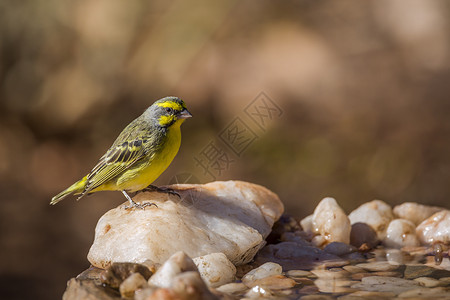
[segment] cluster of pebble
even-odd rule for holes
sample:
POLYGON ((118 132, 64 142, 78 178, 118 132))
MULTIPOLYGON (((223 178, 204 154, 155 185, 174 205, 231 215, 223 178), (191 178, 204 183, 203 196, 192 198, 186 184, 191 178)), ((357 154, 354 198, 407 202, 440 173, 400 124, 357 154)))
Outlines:
POLYGON ((376 200, 362 205, 347 216, 333 198, 325 198, 319 203, 312 215, 300 221, 282 214, 282 205, 277 196, 263 187, 241 182, 220 182, 196 187, 190 186, 180 187, 183 199, 190 197, 196 200, 188 205, 165 199, 158 200, 158 195, 144 195, 147 200, 158 201, 158 209, 129 211, 117 208, 107 213, 99 222, 96 229, 96 239, 88 257, 93 266, 69 282, 63 299, 133 299, 142 300, 165 299, 245 299, 260 298, 297 299, 360 299, 421 298, 450 299, 450 263, 449 259, 450 215, 448 210, 411 203, 402 204, 393 209, 384 202, 376 200), (171 228, 167 223, 168 219, 183 225, 171 228), (203 240, 191 240, 200 235, 203 240), (184 250, 176 253, 175 248, 184 250), (176 237, 167 238, 170 233, 176 237))
POLYGON ((303 219, 300 223, 304 230, 314 236, 312 243, 319 247, 335 241, 350 244, 359 247, 363 246, 371 249, 380 242, 388 248, 399 248, 407 246, 413 246, 428 245, 437 243, 450 244, 450 211, 443 208, 422 205, 415 203, 405 203, 392 208, 383 201, 375 200, 361 205, 347 216, 334 198, 324 198, 318 205, 313 214, 303 219))

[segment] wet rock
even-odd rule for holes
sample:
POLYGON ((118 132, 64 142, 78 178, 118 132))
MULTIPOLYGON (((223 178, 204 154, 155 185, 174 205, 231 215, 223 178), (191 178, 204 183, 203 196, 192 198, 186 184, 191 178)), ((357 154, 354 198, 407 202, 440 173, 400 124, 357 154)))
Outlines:
POLYGON ((386 261, 377 261, 373 262, 357 264, 356 266, 365 270, 373 272, 381 272, 394 271, 400 268, 399 267, 399 266, 394 264, 394 265, 386 261))
POLYGON ((100 275, 100 281, 105 284, 113 288, 118 288, 124 280, 134 273, 138 273, 142 275, 147 281, 153 273, 145 266, 140 264, 132 263, 113 263, 109 268, 103 271, 100 275))
POLYGON ((191 271, 198 271, 197 267, 191 258, 187 256, 184 252, 180 251, 171 256, 157 271, 149 280, 149 284, 160 287, 167 288, 171 286, 173 281, 176 276, 184 272, 191 271))
MULTIPOLYGON (((300 299, 303 300, 331 300, 336 299, 332 296, 326 295, 321 294, 323 295, 306 295, 301 297, 300 299)), ((300 290, 301 291, 304 289, 300 290)), ((309 288, 308 286, 307 288, 309 288)))
POLYGON ((328 253, 339 256, 343 256, 354 252, 358 250, 353 246, 345 243, 337 242, 333 242, 329 244, 323 249, 323 250, 328 253))
POLYGON ((300 270, 289 270, 291 271, 287 271, 286 274, 287 276, 296 278, 301 277, 306 277, 311 275, 312 273, 308 271, 300 270))
POLYGON ((268 289, 263 287, 257 286, 256 286, 252 288, 245 294, 246 299, 247 298, 251 298, 249 299, 258 298, 269 298, 273 296, 273 293, 268 289))
POLYGON ((399 294, 398 297, 401 298, 407 298, 412 299, 416 298, 441 299, 448 299, 450 295, 450 289, 441 287, 437 287, 435 288, 418 288, 410 290, 405 291, 399 294))
POLYGON ((437 279, 429 277, 419 277, 415 279, 413 279, 417 282, 422 286, 427 287, 433 287, 443 286, 447 285, 443 282, 437 279))
POLYGON ((355 291, 356 290, 350 287, 350 286, 356 283, 356 281, 354 281, 346 279, 320 279, 320 278, 314 281, 315 286, 316 285, 320 292, 327 293, 347 293, 355 291))
POLYGON ((394 298, 397 294, 390 292, 386 292, 366 291, 356 291, 356 292, 348 294, 348 295, 337 298, 340 300, 348 300, 365 299, 369 300, 374 299, 381 299, 386 298, 390 299, 394 298))
POLYGON ((189 271, 179 274, 174 277, 172 282, 171 289, 178 297, 177 299, 193 300, 195 299, 208 300, 212 300, 219 299, 218 297, 211 293, 204 281, 201 278, 199 273, 194 271, 189 271))
POLYGON ((234 294, 241 293, 247 290, 248 288, 245 284, 241 283, 229 283, 216 288, 216 290, 222 293, 229 294, 234 294))
POLYGON ((311 246, 311 244, 302 233, 305 233, 303 232, 285 232, 281 237, 281 241, 286 242, 294 242, 299 244, 303 246, 311 246))
POLYGON ((258 286, 271 290, 286 289, 294 287, 297 283, 292 279, 286 277, 282 275, 274 275, 266 277, 263 278, 248 282, 245 283, 248 287, 253 288, 254 286, 258 286))
POLYGON ((378 271, 380 272, 376 272, 360 273, 352 274, 351 278, 354 280, 360 280, 365 277, 372 276, 392 277, 402 277, 403 274, 399 272, 391 271, 378 271))
POLYGON ((139 273, 134 273, 131 275, 122 282, 119 289, 120 293, 123 298, 133 298, 136 290, 144 288, 148 286, 147 280, 139 273))
POLYGON ((420 264, 415 264, 413 265, 406 265, 406 267, 404 271, 404 278, 409 279, 413 279, 421 277, 430 277, 434 278, 449 277, 450 275, 450 271, 448 270, 435 268, 428 266, 420 264))
POLYGON ((234 281, 236 273, 236 268, 228 259, 223 253, 214 253, 203 256, 195 258, 193 260, 198 269, 202 279, 206 282, 208 286, 213 287, 217 287, 233 281, 234 281))
POLYGON ((398 205, 394 207, 393 212, 396 217, 400 219, 405 219, 410 221, 417 226, 423 221, 428 218, 435 213, 444 210, 444 208, 424 205, 413 202, 405 202, 404 204, 398 205))
POLYGON ((282 272, 282 268, 279 264, 271 262, 267 262, 256 268, 252 270, 243 276, 241 280, 244 284, 248 285, 253 282, 260 279, 274 275, 280 275, 282 272))
POLYGON ((93 280, 96 285, 100 285, 102 283, 100 278, 102 273, 106 270, 104 270, 93 266, 90 266, 90 267, 81 273, 75 278, 80 281, 87 280, 93 280))
POLYGON ((322 279, 336 279, 349 278, 349 272, 341 268, 333 268, 329 269, 321 269, 311 270, 311 272, 319 278, 322 279))
POLYGON ((284 271, 299 269, 309 270, 319 263, 326 261, 331 264, 334 260, 341 263, 342 259, 335 255, 330 254, 318 248, 310 246, 303 246, 294 242, 284 242, 274 245, 268 245, 261 250, 255 258, 255 263, 260 264, 267 262, 274 262, 281 265, 284 271))
POLYGON ((437 243, 450 244, 450 210, 444 210, 434 214, 430 217, 422 222, 416 229, 417 236, 422 244, 430 244, 437 243))
POLYGON ((314 212, 312 219, 313 232, 320 235, 313 238, 313 244, 320 246, 333 242, 338 242, 349 243, 350 239, 350 233, 351 227, 350 222, 344 211, 340 208, 335 199, 327 197, 323 199, 317 206, 314 212))
POLYGON ((81 299, 86 300, 117 300, 121 299, 119 293, 111 288, 95 285, 93 281, 85 280, 81 281, 73 278, 67 282, 67 288, 63 295, 62 300, 79 300, 81 299))
POLYGON ((313 214, 311 214, 300 221, 300 224, 302 228, 305 232, 314 233, 313 220, 313 214))
POLYGON ((414 224, 410 221, 402 219, 395 219, 390 222, 386 232, 386 236, 383 242, 386 247, 391 248, 401 248, 405 246, 419 246, 420 244, 418 239, 416 235, 416 228, 414 224))
POLYGON ((365 269, 352 265, 347 265, 349 266, 344 266, 343 269, 353 274, 356 273, 361 273, 366 272, 365 269))
POLYGON ((369 225, 365 223, 358 222, 351 225, 350 244, 358 248, 365 244, 368 250, 374 248, 379 244, 379 240, 377 234, 373 228, 369 225))
POLYGON ((144 210, 138 209, 124 209, 122 205, 108 212, 100 218, 95 231, 95 239, 88 255, 88 259, 94 266, 105 268, 113 262, 143 262, 149 259, 156 263, 162 263, 177 251, 182 250, 192 257, 202 256, 207 254, 220 252, 224 253, 234 265, 244 264, 250 261, 258 250, 265 244, 264 240, 270 232, 273 224, 281 215, 283 211, 283 206, 277 195, 262 186, 238 181, 228 181, 226 182, 217 182, 201 185, 175 185, 171 187, 179 193, 182 199, 162 193, 152 192, 143 192, 135 196, 134 200, 141 203, 148 202, 156 203, 158 207, 149 207, 144 210))
POLYGON ((360 222, 361 223, 365 223, 371 226, 375 231, 379 240, 383 240, 386 234, 386 230, 390 222, 393 218, 392 210, 390 206, 384 202, 380 200, 373 200, 373 201, 365 203, 360 206, 349 214, 349 218, 352 224, 360 222))
POLYGON ((404 278, 390 277, 371 276, 362 278, 361 282, 353 285, 350 287, 360 290, 380 292, 391 292, 397 294, 409 290, 413 289, 418 287, 418 283, 412 280, 402 279, 404 278))

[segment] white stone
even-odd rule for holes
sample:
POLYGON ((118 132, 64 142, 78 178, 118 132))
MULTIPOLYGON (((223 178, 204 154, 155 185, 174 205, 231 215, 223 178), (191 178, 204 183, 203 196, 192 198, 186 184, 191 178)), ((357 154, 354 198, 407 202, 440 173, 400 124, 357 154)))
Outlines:
POLYGON ((401 248, 407 246, 419 246, 420 243, 416 235, 416 228, 414 224, 410 221, 402 219, 395 219, 390 222, 387 229, 385 238, 383 242, 384 245, 389 248, 401 248))
POLYGON ((256 280, 260 279, 274 275, 281 275, 282 271, 282 267, 279 264, 271 262, 267 262, 257 268, 254 269, 245 274, 242 278, 242 282, 247 285, 252 282, 256 280))
POLYGON ((197 267, 191 258, 187 256, 184 252, 180 251, 171 256, 149 279, 148 283, 154 286, 162 287, 167 288, 171 286, 173 280, 178 274, 189 271, 198 271, 197 267))
POLYGON ((241 283, 229 283, 216 288, 216 290, 222 293, 230 294, 242 292, 248 289, 248 288, 245 284, 241 283))
POLYGON ((334 198, 327 197, 320 202, 315 209, 312 220, 313 231, 318 234, 324 239, 320 240, 316 239, 316 245, 321 246, 333 242, 338 242, 349 243, 351 227, 350 222, 344 211, 339 206, 334 198))
POLYGON ((252 288, 245 294, 246 298, 270 298, 273 296, 272 292, 268 289, 264 287, 259 286, 255 286, 252 288))
MULTIPOLYGON (((188 300, 193 299, 212 300, 216 300, 219 298, 211 293, 204 281, 201 278, 199 272, 189 271, 188 272, 184 272, 174 277, 172 284, 170 288, 176 295, 176 296, 168 299, 184 299, 188 300)), ((155 299, 161 299, 156 297, 155 297, 155 299)))
POLYGON ((394 215, 398 218, 408 220, 412 222, 417 226, 423 221, 428 218, 435 213, 444 210, 444 208, 433 206, 429 206, 420 204, 413 202, 406 202, 402 204, 395 206, 393 210, 394 215))
POLYGON ((373 201, 365 203, 360 206, 349 214, 349 218, 352 224, 360 222, 361 223, 365 223, 371 226, 375 231, 379 239, 383 241, 386 235, 386 230, 390 222, 393 218, 392 210, 390 206, 384 202, 380 200, 373 200, 373 201))
POLYGON ((227 283, 234 281, 236 273, 236 268, 228 259, 223 253, 214 253, 203 256, 195 258, 193 260, 198 269, 202 279, 205 281, 208 286, 213 287, 218 287, 227 283))
POLYGON ((314 230, 312 222, 313 218, 313 214, 311 214, 300 221, 300 224, 303 230, 304 231, 309 233, 313 233, 314 230))
POLYGON ((238 265, 248 263, 265 243, 265 239, 270 232, 273 224, 281 215, 283 211, 283 205, 277 195, 262 186, 238 181, 228 181, 226 182, 214 182, 202 185, 176 185, 170 186, 180 194, 181 200, 176 195, 154 192, 143 192, 135 196, 134 200, 141 203, 148 202, 155 203, 158 207, 149 207, 145 209, 125 209, 121 206, 111 210, 101 217, 96 227, 95 238, 88 255, 88 259, 94 266, 105 268, 114 262, 130 262, 141 263, 149 259, 156 263, 162 263, 174 253, 181 250, 185 252, 191 257, 196 257, 219 252, 224 253, 233 264, 238 265))
POLYGON ((134 294, 137 289, 141 289, 146 287, 148 286, 147 281, 140 273, 133 273, 120 284, 120 288, 119 288, 121 296, 124 298, 133 298, 134 294))
POLYGON ((445 210, 436 213, 424 221, 416 228, 416 232, 420 242, 423 244, 428 244, 439 243, 450 244, 450 210, 445 210))

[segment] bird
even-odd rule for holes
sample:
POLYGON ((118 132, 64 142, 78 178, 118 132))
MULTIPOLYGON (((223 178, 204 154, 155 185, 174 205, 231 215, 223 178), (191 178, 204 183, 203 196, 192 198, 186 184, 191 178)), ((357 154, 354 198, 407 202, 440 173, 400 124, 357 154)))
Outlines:
POLYGON ((161 188, 151 185, 169 166, 178 152, 181 144, 181 124, 188 118, 192 117, 183 100, 177 97, 166 97, 156 101, 150 106, 142 114, 123 129, 112 145, 100 159, 93 169, 84 177, 52 198, 50 204, 54 205, 71 194, 78 195, 77 201, 86 195, 100 191, 121 191, 130 204, 127 208, 143 208, 149 205, 156 205, 151 203, 138 204, 131 199, 127 192, 136 192, 147 189, 179 195, 173 190, 166 188, 161 188))

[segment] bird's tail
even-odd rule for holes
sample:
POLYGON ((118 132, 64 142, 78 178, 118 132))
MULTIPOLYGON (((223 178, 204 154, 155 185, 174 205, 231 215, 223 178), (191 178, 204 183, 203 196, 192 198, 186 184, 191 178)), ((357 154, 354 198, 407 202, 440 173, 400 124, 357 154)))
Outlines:
POLYGON ((65 198, 69 195, 73 193, 77 194, 82 193, 85 187, 87 179, 87 175, 85 177, 75 183, 60 193, 53 197, 50 203, 52 205, 54 205, 65 198))

